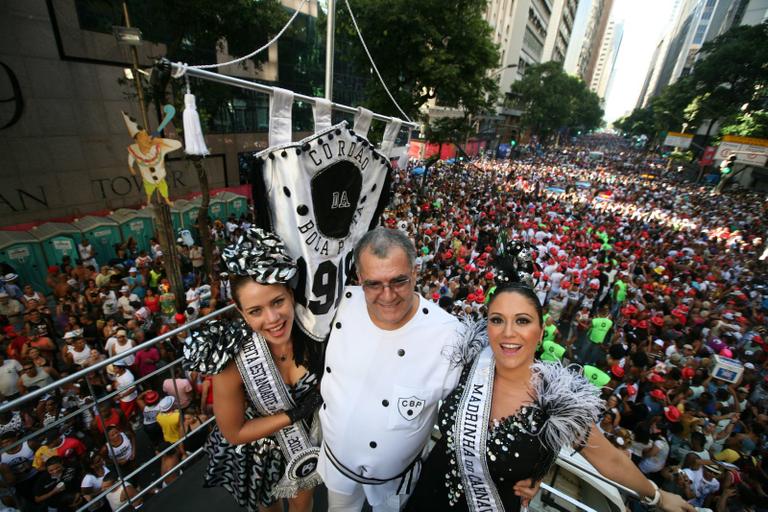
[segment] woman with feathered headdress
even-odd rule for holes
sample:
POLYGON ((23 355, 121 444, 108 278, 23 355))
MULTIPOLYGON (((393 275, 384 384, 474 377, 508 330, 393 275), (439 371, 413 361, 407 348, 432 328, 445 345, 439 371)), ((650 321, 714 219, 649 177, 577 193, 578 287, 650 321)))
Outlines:
POLYGON ((458 386, 444 402, 439 413, 439 427, 443 435, 426 461, 416 488, 408 503, 407 511, 437 510, 514 511, 527 507, 526 494, 518 482, 526 479, 541 480, 553 464, 561 448, 575 447, 603 475, 637 492, 647 504, 657 506, 666 511, 695 510, 679 496, 661 491, 637 469, 631 461, 608 441, 595 426, 603 407, 598 388, 587 380, 576 367, 564 367, 558 362, 535 361, 537 348, 542 339, 542 308, 532 288, 535 249, 525 243, 500 241, 496 263, 496 287, 491 293, 488 306, 486 343, 457 349, 453 361, 466 365, 458 386))
POLYGON ((287 255, 283 242, 273 234, 254 227, 246 231, 235 244, 226 247, 221 255, 227 270, 232 297, 243 320, 230 323, 212 321, 205 324, 186 341, 184 349, 188 367, 207 375, 213 375, 213 403, 217 425, 205 446, 208 457, 205 486, 223 486, 249 511, 263 510, 270 511, 282 510, 281 498, 287 498, 292 511, 308 511, 312 509, 313 488, 320 482, 316 467, 318 449, 311 433, 313 415, 322 402, 318 387, 318 376, 322 374, 322 345, 307 338, 294 324, 294 296, 292 288, 297 272, 296 263, 287 255))

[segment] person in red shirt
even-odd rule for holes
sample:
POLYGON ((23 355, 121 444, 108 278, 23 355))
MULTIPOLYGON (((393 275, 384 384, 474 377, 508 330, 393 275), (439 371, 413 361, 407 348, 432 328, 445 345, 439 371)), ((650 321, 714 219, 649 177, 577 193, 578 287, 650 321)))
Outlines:
POLYGON ((144 300, 144 304, 150 311, 154 315, 159 314, 160 310, 160 306, 159 297, 148 287, 144 300))

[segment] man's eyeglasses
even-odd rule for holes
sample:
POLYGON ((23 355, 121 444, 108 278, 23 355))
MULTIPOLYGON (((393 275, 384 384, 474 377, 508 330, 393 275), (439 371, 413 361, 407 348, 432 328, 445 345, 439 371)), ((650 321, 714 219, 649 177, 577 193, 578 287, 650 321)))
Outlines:
POLYGON ((411 282, 411 276, 401 276, 392 279, 387 283, 379 281, 368 281, 370 280, 363 281, 362 286, 365 291, 376 293, 380 293, 386 288, 390 288, 392 291, 397 292, 403 291, 408 288, 411 282))

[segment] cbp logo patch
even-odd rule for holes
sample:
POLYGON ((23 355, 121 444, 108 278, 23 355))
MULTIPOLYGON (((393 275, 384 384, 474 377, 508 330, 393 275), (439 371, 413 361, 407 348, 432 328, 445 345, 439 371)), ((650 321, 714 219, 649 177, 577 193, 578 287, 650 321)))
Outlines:
POLYGON ((398 398, 398 411, 402 417, 409 421, 414 419, 423 411, 425 404, 425 400, 413 396, 405 398, 398 398))

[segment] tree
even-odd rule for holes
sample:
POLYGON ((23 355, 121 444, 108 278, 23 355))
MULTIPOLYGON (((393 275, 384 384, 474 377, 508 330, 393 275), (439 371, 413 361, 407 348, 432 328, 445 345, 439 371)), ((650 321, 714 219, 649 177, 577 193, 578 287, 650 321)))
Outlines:
MULTIPOLYGON (((703 45, 698 54, 691 73, 665 88, 651 103, 657 127, 662 130, 678 129, 681 124, 686 123, 693 129, 706 120, 728 120, 729 125, 740 124, 738 118, 742 116, 755 116, 745 118, 741 129, 748 130, 749 125, 759 124, 760 111, 765 108, 765 101, 768 84, 768 47, 765 43, 768 38, 768 23, 754 26, 737 26, 703 45)), ((710 129, 715 123, 710 123, 710 129)))
POLYGON ((546 63, 528 66, 522 79, 512 84, 511 93, 517 104, 524 112, 521 118, 521 124, 543 138, 561 129, 573 129, 578 128, 589 130, 599 127, 604 112, 599 104, 599 98, 589 90, 583 81, 564 72, 560 63, 551 61, 546 63))
POLYGON ((613 122, 613 127, 630 135, 638 136, 645 135, 651 140, 657 131, 655 114, 650 106, 645 108, 636 108, 629 114, 613 122))
POLYGON ((764 110, 757 110, 752 112, 741 113, 728 123, 721 126, 720 133, 724 135, 732 135, 762 138, 768 138, 768 111, 764 110))
MULTIPOLYGON (((440 0, 354 0, 353 5, 354 13, 369 50, 392 94, 408 116, 418 118, 420 108, 434 97, 441 106, 460 108, 470 114, 479 113, 495 103, 497 88, 495 81, 487 72, 499 66, 499 54, 491 38, 492 30, 484 18, 485 0, 457 0, 451 3, 440 0)), ((342 10, 340 1, 337 16, 337 45, 346 49, 346 55, 336 57, 350 59, 361 74, 366 78, 364 105, 377 112, 402 117, 394 106, 373 72, 347 12, 342 10)))

